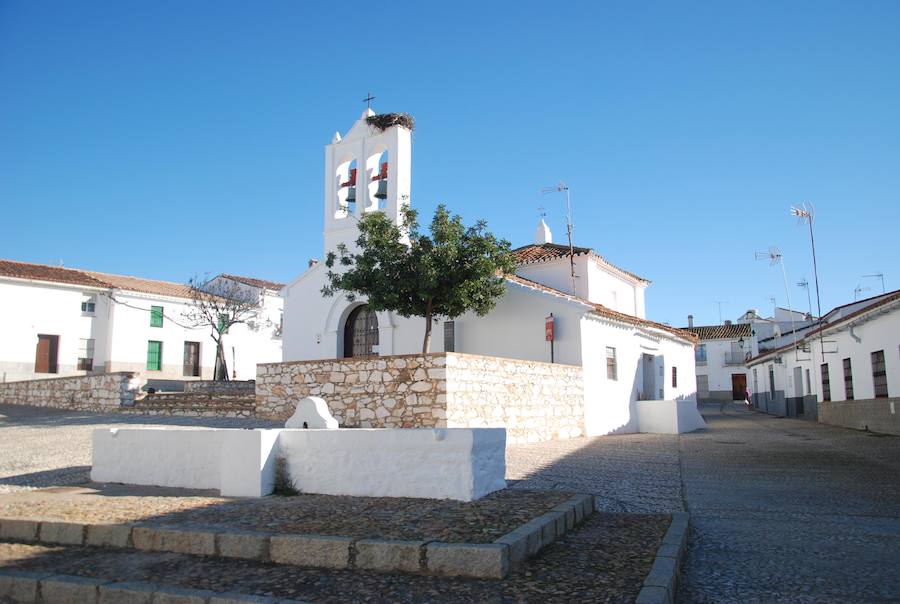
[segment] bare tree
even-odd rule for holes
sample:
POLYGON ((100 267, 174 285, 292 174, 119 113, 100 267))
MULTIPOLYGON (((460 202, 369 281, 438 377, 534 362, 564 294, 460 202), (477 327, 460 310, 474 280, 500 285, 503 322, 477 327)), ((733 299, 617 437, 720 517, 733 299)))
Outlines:
POLYGON ((216 360, 214 379, 225 381, 229 379, 223 344, 223 337, 233 325, 244 324, 254 331, 259 330, 267 320, 261 319, 262 301, 255 289, 228 279, 209 279, 207 274, 203 280, 193 276, 188 282, 192 304, 184 314, 185 319, 194 327, 201 328, 205 327, 210 329, 210 336, 216 344, 216 360))

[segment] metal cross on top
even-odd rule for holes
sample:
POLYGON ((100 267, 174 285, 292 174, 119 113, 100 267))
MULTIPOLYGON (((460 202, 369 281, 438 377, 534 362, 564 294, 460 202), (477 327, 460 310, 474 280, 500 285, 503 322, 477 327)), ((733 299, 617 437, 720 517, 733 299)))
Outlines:
POLYGON ((367 97, 361 101, 367 103, 367 108, 371 109, 371 101, 375 99, 377 97, 372 96, 371 93, 367 93, 367 97))

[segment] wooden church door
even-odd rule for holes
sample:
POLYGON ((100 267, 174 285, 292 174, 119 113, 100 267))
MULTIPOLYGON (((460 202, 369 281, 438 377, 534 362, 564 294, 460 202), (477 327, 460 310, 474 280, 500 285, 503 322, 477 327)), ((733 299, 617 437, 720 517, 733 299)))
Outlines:
POLYGON ((355 357, 372 356, 378 354, 379 335, 377 318, 376 313, 365 304, 354 309, 347 318, 344 329, 344 357, 355 357))

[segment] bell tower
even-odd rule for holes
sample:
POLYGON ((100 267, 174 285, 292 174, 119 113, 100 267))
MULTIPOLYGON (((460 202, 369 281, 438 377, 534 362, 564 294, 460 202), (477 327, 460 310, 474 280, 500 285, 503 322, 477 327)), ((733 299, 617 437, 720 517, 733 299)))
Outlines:
POLYGON ((402 209, 410 203, 411 160, 411 118, 402 114, 377 115, 368 107, 344 136, 335 133, 332 142, 325 147, 324 248, 325 255, 336 250, 338 243, 344 243, 350 248, 358 236, 357 222, 367 212, 382 211, 396 224, 402 224, 402 209))

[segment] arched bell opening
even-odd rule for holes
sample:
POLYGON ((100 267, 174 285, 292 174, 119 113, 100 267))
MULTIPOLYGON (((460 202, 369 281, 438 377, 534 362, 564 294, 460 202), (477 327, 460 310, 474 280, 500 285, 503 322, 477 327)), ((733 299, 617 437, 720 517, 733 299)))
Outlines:
POLYGON ((385 210, 388 193, 389 157, 388 149, 377 149, 374 153, 370 155, 367 161, 367 174, 369 175, 368 192, 368 202, 365 209, 367 211, 385 210))
POLYGON ((357 174, 358 171, 356 159, 350 159, 339 164, 335 175, 337 186, 335 216, 336 219, 345 218, 349 215, 354 213, 356 208, 357 174))
POLYGON ((379 355, 379 337, 378 320, 375 312, 366 303, 352 309, 344 322, 343 335, 343 354, 344 358, 375 356, 379 355))

